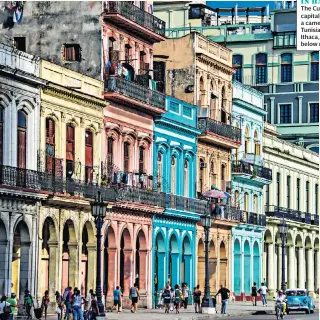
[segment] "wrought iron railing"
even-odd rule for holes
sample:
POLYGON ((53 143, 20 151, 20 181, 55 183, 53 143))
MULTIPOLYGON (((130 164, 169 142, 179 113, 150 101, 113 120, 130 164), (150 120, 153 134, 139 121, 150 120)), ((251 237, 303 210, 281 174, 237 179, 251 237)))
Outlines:
POLYGON ((256 165, 248 162, 242 161, 233 161, 232 164, 232 172, 235 173, 243 173, 248 174, 254 177, 257 176, 271 181, 272 179, 272 170, 268 168, 256 165))
POLYGON ((114 76, 111 76, 105 79, 105 91, 110 92, 117 92, 122 94, 126 96, 140 101, 144 103, 149 104, 156 107, 165 110, 165 96, 161 93, 142 86, 134 82, 127 80, 123 78, 114 76))
POLYGON ((242 217, 242 211, 239 209, 235 207, 229 206, 224 206, 224 219, 229 220, 237 221, 241 221, 242 217))
POLYGON ((126 1, 105 1, 105 13, 114 13, 119 14, 143 27, 147 28, 156 33, 162 36, 165 36, 165 22, 151 14, 136 6, 126 1))
POLYGON ((288 220, 310 224, 318 225, 319 221, 319 216, 310 213, 302 212, 298 210, 289 209, 284 207, 269 205, 270 206, 265 206, 265 208, 266 216, 280 218, 284 218, 288 220))
POLYGON ((229 139, 240 143, 241 141, 241 129, 238 128, 225 123, 214 120, 207 117, 199 117, 198 119, 198 123, 197 125, 199 130, 201 130, 204 132, 210 132, 225 137, 229 139))
POLYGON ((260 226, 266 226, 266 216, 261 214, 250 212, 243 211, 242 219, 241 222, 243 223, 255 225, 260 226))

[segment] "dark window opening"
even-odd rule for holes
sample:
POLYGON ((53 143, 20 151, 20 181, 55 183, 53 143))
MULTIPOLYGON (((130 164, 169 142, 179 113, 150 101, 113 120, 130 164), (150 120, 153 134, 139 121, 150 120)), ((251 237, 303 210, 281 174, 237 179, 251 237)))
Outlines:
POLYGON ((280 173, 277 173, 277 181, 276 179, 277 183, 277 195, 276 193, 277 199, 277 206, 280 206, 280 173))
POLYGON ((233 67, 236 71, 233 75, 233 80, 235 80, 239 82, 242 82, 242 56, 240 55, 234 55, 233 57, 232 64, 233 62, 233 67))
POLYGON ((262 54, 256 54, 256 84, 263 84, 267 83, 267 54, 260 53, 262 54))
POLYGON ((86 130, 85 135, 85 182, 87 183, 91 183, 93 180, 93 133, 90 131, 86 130))
POLYGON ((311 81, 319 81, 319 52, 312 52, 311 55, 311 81))
POLYGON ((292 54, 282 54, 281 57, 281 82, 292 82, 292 54))
POLYGON ((18 111, 18 128, 17 132, 18 136, 18 153, 17 157, 18 161, 18 168, 26 168, 26 144, 27 124, 27 116, 25 112, 23 111, 18 111))
POLYGON ((144 171, 146 171, 144 167, 144 155, 145 151, 144 147, 140 146, 139 149, 139 173, 147 173, 144 171))
POLYGON ((306 185, 306 212, 309 213, 309 183, 307 180, 306 185))
POLYGON ((124 145, 124 172, 129 172, 129 155, 130 157, 129 150, 129 146, 130 146, 128 142, 125 142, 124 145))
POLYGON ((55 172, 54 168, 55 162, 54 163, 55 155, 55 123, 53 119, 47 118, 46 119, 46 166, 46 170, 49 174, 53 174, 55 172))
POLYGON ((131 46, 128 44, 126 44, 125 47, 125 60, 127 63, 131 63, 132 61, 132 56, 130 55, 131 51, 131 46))
POLYGON ((81 54, 81 48, 79 44, 64 44, 64 53, 63 60, 68 61, 75 61, 80 62, 82 61, 81 54))
POLYGON ((290 209, 290 202, 291 198, 290 200, 291 186, 291 177, 289 176, 287 176, 287 208, 290 209))
POLYGON ((285 124, 290 123, 292 122, 291 113, 291 105, 287 104, 288 105, 281 105, 280 108, 280 124, 285 124))
POLYGON ((310 106, 310 123, 315 123, 319 122, 319 103, 311 103, 310 106))
POLYGON ((113 164, 113 149, 114 141, 112 137, 108 137, 108 142, 107 159, 107 163, 108 167, 112 166, 113 164))
POLYGON ((296 200, 297 200, 296 204, 297 210, 300 210, 300 180, 298 177, 297 182, 297 196, 296 200))
POLYGON ((14 37, 14 44, 15 48, 16 48, 21 51, 26 52, 26 38, 24 37, 14 37))
POLYGON ((75 151, 74 153, 75 147, 75 130, 73 126, 71 125, 67 125, 66 130, 67 137, 66 138, 66 174, 69 179, 72 175, 73 175, 74 171, 75 151))

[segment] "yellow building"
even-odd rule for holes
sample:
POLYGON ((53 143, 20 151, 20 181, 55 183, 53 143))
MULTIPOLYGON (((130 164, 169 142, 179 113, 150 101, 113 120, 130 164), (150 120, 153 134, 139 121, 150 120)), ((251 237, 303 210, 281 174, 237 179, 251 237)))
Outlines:
POLYGON ((103 82, 94 79, 45 61, 41 61, 40 77, 48 81, 46 86, 42 88, 40 95, 41 99, 40 118, 40 148, 38 156, 38 170, 44 172, 44 179, 47 179, 47 191, 55 191, 41 205, 39 220, 39 251, 40 249, 38 280, 38 296, 42 296, 44 291, 49 289, 50 301, 55 302, 54 294, 56 290, 62 292, 66 286, 78 287, 82 295, 86 295, 87 291, 95 286, 95 264, 96 250, 95 227, 91 217, 88 198, 93 198, 95 190, 92 186, 101 180, 102 142, 103 110, 107 103, 101 98, 103 89, 103 82), (92 195, 87 196, 91 191, 92 195))

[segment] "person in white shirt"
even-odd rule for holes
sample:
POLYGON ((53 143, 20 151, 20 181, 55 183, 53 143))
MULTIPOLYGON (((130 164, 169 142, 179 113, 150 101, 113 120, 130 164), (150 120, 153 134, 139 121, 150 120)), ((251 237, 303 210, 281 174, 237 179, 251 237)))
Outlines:
POLYGON ((262 298, 263 307, 264 306, 268 307, 267 306, 267 297, 266 299, 267 295, 268 289, 263 282, 262 284, 261 282, 261 288, 260 286, 259 292, 262 298))
POLYGON ((0 319, 4 319, 2 320, 8 319, 11 312, 10 305, 10 303, 6 301, 7 299, 6 295, 1 297, 0 306, 0 319), (9 307, 9 312, 6 312, 5 307, 9 307))
POLYGON ((286 297, 282 290, 279 290, 278 292, 278 296, 276 298, 276 304, 281 303, 282 311, 284 314, 286 311, 286 305, 285 303, 286 297))

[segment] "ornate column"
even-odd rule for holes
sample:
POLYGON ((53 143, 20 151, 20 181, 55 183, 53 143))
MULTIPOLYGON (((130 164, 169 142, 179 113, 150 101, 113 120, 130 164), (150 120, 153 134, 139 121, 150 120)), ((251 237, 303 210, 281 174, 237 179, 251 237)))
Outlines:
POLYGON ((80 268, 79 263, 78 247, 78 243, 76 242, 70 242, 68 243, 69 251, 69 267, 68 265, 69 271, 69 285, 74 288, 74 287, 78 287, 79 289, 79 276, 78 276, 80 268))
POLYGON ((295 249, 293 245, 287 247, 288 253, 288 274, 287 276, 288 288, 292 288, 295 287, 295 265, 296 267, 295 260, 295 249))
POLYGON ((97 248, 95 243, 91 244, 87 243, 88 257, 88 262, 87 281, 87 290, 93 289, 94 291, 96 284, 96 262, 97 248))
POLYGON ((309 293, 311 297, 314 293, 314 258, 313 249, 311 248, 309 248, 307 252, 307 271, 308 269, 307 277, 307 288, 309 292, 309 293))
POLYGON ((270 294, 272 296, 275 292, 276 287, 275 282, 274 257, 275 253, 274 248, 274 244, 272 243, 268 243, 268 269, 267 282, 270 294))
MULTIPOLYGON (((50 302, 50 308, 51 306, 53 311, 56 305, 55 300, 55 293, 58 289, 59 292, 65 289, 63 288, 60 289, 59 273, 58 275, 60 264, 58 250, 58 241, 48 241, 49 253, 49 284, 48 286, 50 302)), ((41 282, 41 275, 39 275, 39 282, 41 282)))
POLYGON ((113 292, 114 288, 118 285, 119 282, 117 278, 117 272, 118 268, 117 259, 117 248, 115 247, 111 248, 107 248, 108 254, 108 261, 104 261, 104 263, 108 263, 108 287, 107 289, 108 293, 108 297, 113 297, 113 292))
POLYGON ((162 287, 163 289, 167 281, 167 271, 166 273, 167 268, 165 268, 165 261, 166 253, 164 252, 157 252, 158 260, 158 270, 155 270, 156 274, 157 272, 158 292, 162 287))
POLYGON ((132 285, 132 254, 133 250, 130 248, 125 248, 124 250, 123 248, 124 256, 124 296, 128 296, 129 294, 129 290, 132 285))
POLYGON ((299 275, 299 280, 298 287, 301 288, 305 288, 305 267, 304 252, 304 248, 302 247, 300 248, 299 249, 299 271, 298 269, 299 275))
POLYGON ((184 254, 184 265, 185 271, 184 269, 185 282, 188 283, 189 288, 193 287, 194 281, 194 271, 192 267, 192 254, 184 254))
POLYGON ((172 268, 171 281, 172 285, 170 286, 174 286, 176 284, 177 284, 181 283, 180 278, 180 268, 179 253, 171 253, 172 264, 172 268))
POLYGON ((148 263, 147 259, 147 255, 148 251, 146 250, 139 250, 140 267, 139 274, 139 280, 140 290, 147 291, 147 275, 148 277, 147 271, 148 263))

